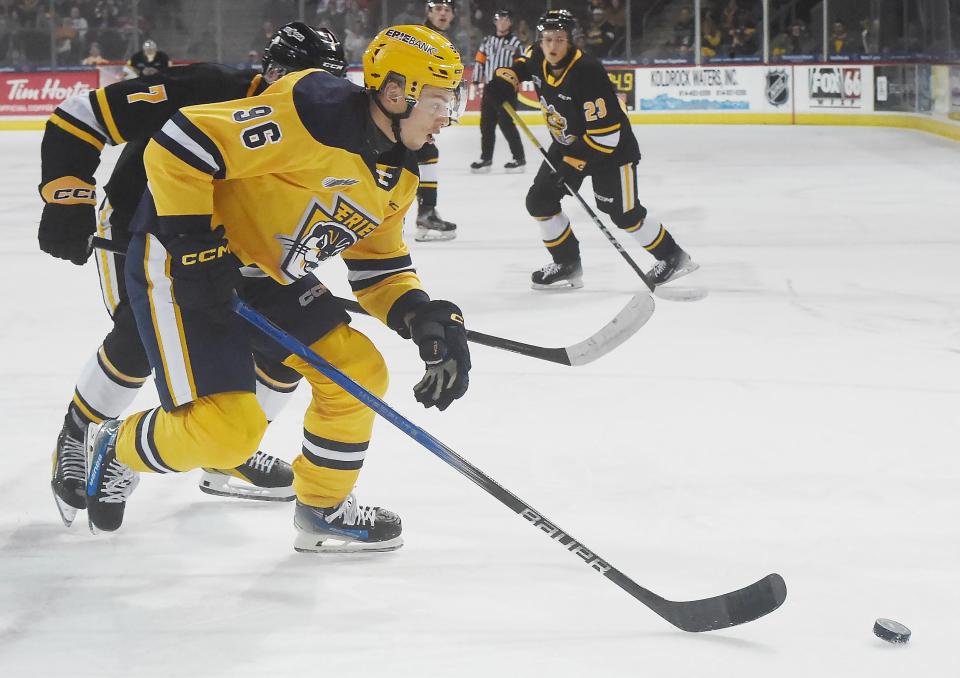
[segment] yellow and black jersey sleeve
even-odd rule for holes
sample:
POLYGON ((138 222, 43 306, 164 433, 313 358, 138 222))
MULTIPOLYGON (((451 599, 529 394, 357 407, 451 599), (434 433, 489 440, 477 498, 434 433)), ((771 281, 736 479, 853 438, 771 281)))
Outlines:
POLYGON ((574 127, 583 129, 583 134, 569 147, 567 154, 590 163, 609 160, 621 147, 621 136, 626 135, 631 145, 635 145, 628 121, 621 107, 620 102, 603 66, 598 61, 584 59, 575 65, 570 74, 574 76, 572 91, 573 100, 582 118, 574 127))
POLYGON ((175 68, 157 75, 123 81, 68 99, 58 107, 48 120, 41 148, 43 183, 64 176, 77 176, 92 182, 104 147, 148 138, 158 131, 167 119, 181 107, 249 96, 262 86, 260 76, 250 71, 234 69, 214 64, 196 64, 175 68))
POLYGON ((174 222, 167 219, 184 215, 210 215, 213 211, 213 179, 237 179, 295 171, 309 166, 315 160, 305 150, 317 145, 297 114, 290 88, 271 89, 256 97, 186 108, 173 115, 148 145, 144 155, 144 160, 148 181, 159 217, 166 229, 178 230, 174 222))
POLYGON ((369 313, 392 327, 396 324, 395 317, 404 315, 400 310, 414 299, 430 299, 423 291, 408 249, 402 238, 403 217, 415 195, 415 190, 396 211, 385 218, 382 224, 370 235, 359 241, 341 255, 347 267, 349 284, 360 304, 369 313))

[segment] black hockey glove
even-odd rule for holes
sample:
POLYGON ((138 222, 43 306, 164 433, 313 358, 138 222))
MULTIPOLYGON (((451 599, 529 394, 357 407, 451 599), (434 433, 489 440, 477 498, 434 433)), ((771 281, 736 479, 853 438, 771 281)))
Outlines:
POLYGON ((516 96, 516 85, 498 74, 496 77, 492 78, 491 81, 484 86, 483 96, 491 98, 494 103, 499 107, 505 102, 513 101, 516 96))
POLYGON ((565 183, 575 190, 582 181, 582 175, 586 165, 585 161, 573 158, 569 156, 564 156, 562 160, 557 166, 557 170, 554 175, 555 182, 558 189, 566 193, 565 183))
POLYGON ((449 301, 433 300, 416 307, 407 321, 412 338, 419 348, 420 354, 425 363, 426 369, 424 376, 414 387, 415 398, 427 408, 435 406, 442 412, 455 400, 463 396, 467 390, 469 382, 468 374, 471 364, 465 328, 461 310, 449 301))
POLYGON ((240 272, 241 263, 229 250, 222 225, 211 231, 182 234, 168 240, 163 244, 171 259, 170 272, 175 302, 183 309, 212 310, 229 305, 233 298, 234 290, 243 278, 240 272))
POLYGON ((82 265, 87 261, 92 251, 91 236, 96 232, 96 210, 93 204, 65 204, 48 203, 44 205, 38 231, 39 249, 55 257, 70 261, 77 265, 82 265))

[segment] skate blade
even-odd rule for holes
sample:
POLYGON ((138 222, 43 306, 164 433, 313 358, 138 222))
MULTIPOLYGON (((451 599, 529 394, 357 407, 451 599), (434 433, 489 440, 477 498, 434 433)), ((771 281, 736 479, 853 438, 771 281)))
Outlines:
POLYGON ((667 287, 657 286, 654 293, 656 297, 669 301, 684 302, 692 302, 699 301, 707 297, 709 293, 707 289, 703 288, 687 287, 667 287))
POLYGON ((482 168, 476 168, 478 169, 472 168, 470 170, 472 174, 488 174, 491 170, 491 166, 487 166, 482 168))
POLYGON ((299 533, 296 538, 294 544, 294 551, 301 553, 341 553, 382 552, 394 551, 402 547, 403 543, 402 535, 393 539, 380 542, 369 543, 340 539, 334 536, 321 538, 317 534, 299 533))
POLYGON ((447 241, 455 239, 456 235, 455 231, 431 231, 433 230, 422 231, 418 229, 418 230, 414 237, 415 241, 420 242, 447 241))
POLYGON ((570 291, 582 288, 583 284, 582 280, 569 280, 567 281, 560 281, 550 284, 543 284, 531 282, 531 287, 533 290, 544 291, 557 291, 561 292, 566 291, 570 291))
POLYGON ((264 488, 252 485, 233 484, 229 479, 211 478, 205 474, 199 482, 199 489, 206 494, 217 496, 257 501, 274 502, 286 502, 293 501, 296 496, 292 486, 269 488, 264 488))
POLYGON ((518 174, 525 173, 525 166, 514 168, 505 168, 505 173, 510 174, 518 174))
POLYGON ((74 521, 79 510, 63 501, 54 490, 54 499, 61 518, 65 527, 70 528, 74 521))
POLYGON ((673 282, 699 269, 699 265, 691 260, 689 263, 677 270, 673 276, 663 283, 656 286, 654 293, 656 297, 671 301, 689 302, 698 301, 708 296, 708 289, 697 287, 679 287, 672 285, 673 282))

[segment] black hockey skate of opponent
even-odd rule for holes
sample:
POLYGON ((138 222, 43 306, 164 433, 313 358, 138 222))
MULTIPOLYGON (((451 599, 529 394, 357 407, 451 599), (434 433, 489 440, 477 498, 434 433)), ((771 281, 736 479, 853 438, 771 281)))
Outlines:
POLYGON ((651 282, 658 285, 695 270, 697 266, 662 225, 638 200, 636 168, 640 153, 636 138, 603 65, 574 46, 572 38, 576 25, 575 17, 567 10, 550 10, 537 21, 538 41, 515 60, 512 68, 501 68, 487 87, 487 94, 499 102, 508 101, 522 81, 533 81, 553 142, 546 153, 560 176, 552 171, 546 162, 542 163, 526 198, 526 210, 540 225, 542 239, 554 261, 532 274, 532 288, 543 289, 582 286, 582 270, 578 241, 559 202, 566 194, 563 181, 577 192, 587 176, 591 177, 597 209, 607 214, 617 227, 630 234, 658 260, 648 275, 651 282))
MULTIPOLYGON (((181 66, 147 77, 124 81, 66 100, 48 119, 41 147, 42 165, 41 195, 45 203, 39 227, 39 248, 53 256, 81 265, 91 256, 91 235, 127 242, 128 226, 147 184, 142 155, 149 140, 180 107, 238 99, 257 94, 286 73, 319 67, 343 78, 347 67, 340 41, 329 29, 315 29, 296 21, 279 28, 265 47, 262 73, 206 63, 181 66), (105 188, 105 197, 97 220, 94 176, 104 145, 126 144, 105 188)), ((85 502, 84 433, 88 425, 119 416, 129 406, 151 371, 126 294, 123 270, 125 257, 100 251, 97 255, 103 298, 114 325, 83 370, 70 403, 54 451, 52 489, 64 523, 69 526, 85 502)), ((239 468, 222 470, 206 469, 199 486, 206 493, 272 501, 293 501, 292 472, 288 463, 259 451, 239 468)), ((276 416, 296 387, 301 376, 281 363, 283 357, 265 353, 256 353, 258 398, 269 420, 276 416)), ((299 296, 311 292, 310 279, 283 288, 265 277, 246 277, 240 293, 246 298, 280 294, 299 296)))
MULTIPOLYGON (((429 142, 416 152, 420 176, 420 184, 417 192, 418 212, 416 223, 415 240, 423 242, 451 240, 456 237, 456 224, 441 218, 436 208, 438 200, 438 169, 439 151, 435 143, 429 142)), ((448 32, 455 15, 454 0, 427 0, 426 5, 426 18, 423 25, 449 38, 448 32)))

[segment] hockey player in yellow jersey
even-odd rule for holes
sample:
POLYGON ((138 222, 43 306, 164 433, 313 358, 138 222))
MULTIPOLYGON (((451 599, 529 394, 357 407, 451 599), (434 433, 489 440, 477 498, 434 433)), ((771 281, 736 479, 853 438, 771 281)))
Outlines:
MULTIPOLYGON (((413 388, 417 401, 443 410, 467 391, 470 360, 461 310, 448 301, 432 300, 422 288, 402 236, 402 218, 415 197, 418 183, 415 151, 459 116, 463 67, 458 53, 444 36, 423 26, 398 26, 383 30, 364 52, 364 89, 317 69, 287 75, 257 97, 181 109, 150 142, 144 156, 149 186, 134 218, 126 268, 127 284, 139 329, 153 369, 162 406, 92 428, 88 436, 87 514, 93 531, 117 529, 140 472, 170 473, 202 467, 229 468, 243 462, 257 447, 267 424, 255 397, 251 348, 259 341, 229 309, 241 265, 254 266, 282 284, 320 273, 323 261, 339 253, 346 262, 350 285, 363 308, 418 346, 426 374, 413 388)), ((297 551, 392 550, 402 545, 400 518, 384 508, 361 506, 351 494, 369 445, 374 413, 299 358, 287 355, 283 361, 310 382, 313 396, 305 418, 301 454, 293 461, 297 551)), ((376 395, 385 393, 388 377, 383 359, 368 338, 348 325, 349 319, 319 280, 312 293, 293 300, 272 291, 246 301, 376 395)))

